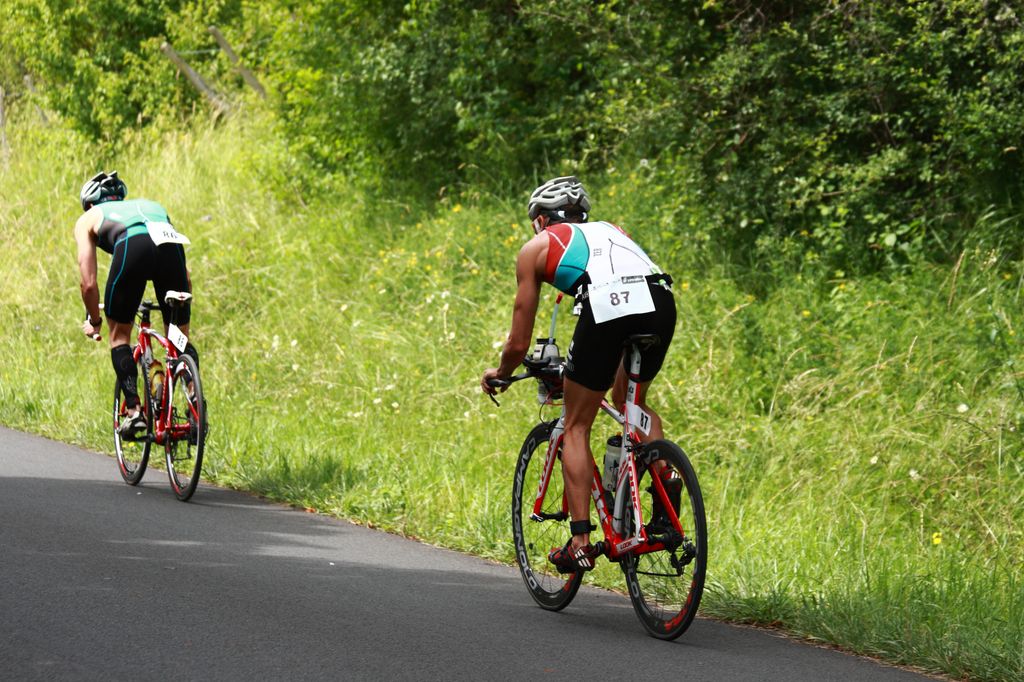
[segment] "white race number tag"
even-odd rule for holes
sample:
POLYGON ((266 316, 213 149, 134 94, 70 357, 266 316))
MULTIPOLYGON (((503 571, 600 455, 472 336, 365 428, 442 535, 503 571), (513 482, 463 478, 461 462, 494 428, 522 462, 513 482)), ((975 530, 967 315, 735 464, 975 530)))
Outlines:
POLYGON ((614 319, 628 315, 653 312, 655 308, 648 284, 644 276, 624 276, 618 279, 598 285, 592 285, 587 289, 595 322, 599 324, 614 319))
POLYGON ((158 246, 167 243, 190 244, 190 240, 187 237, 176 231, 170 223, 157 221, 152 221, 147 223, 148 232, 153 242, 158 246))
POLYGON ((651 426, 651 419, 650 415, 637 405, 632 403, 626 403, 627 420, 629 424, 646 435, 649 435, 651 426))
POLYGON ((168 328, 168 338, 171 342, 180 352, 184 353, 188 342, 187 336, 174 324, 170 324, 168 328))

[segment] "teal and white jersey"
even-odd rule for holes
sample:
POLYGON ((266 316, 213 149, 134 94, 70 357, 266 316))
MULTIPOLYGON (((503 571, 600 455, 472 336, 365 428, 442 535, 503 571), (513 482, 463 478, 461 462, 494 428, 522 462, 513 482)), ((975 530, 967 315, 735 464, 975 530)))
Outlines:
POLYGON ((109 253, 113 253, 115 243, 131 228, 135 226, 147 226, 151 223, 162 224, 170 224, 170 220, 165 209, 158 203, 150 200, 142 199, 119 201, 107 201, 96 205, 103 212, 103 219, 97 230, 98 246, 103 250, 109 253))
POLYGON ((607 283, 622 276, 658 274, 662 272, 643 250, 623 231, 615 225, 605 222, 592 222, 579 224, 566 223, 549 226, 545 230, 549 238, 549 245, 544 279, 564 293, 573 295, 582 283, 587 282, 595 286, 607 283))

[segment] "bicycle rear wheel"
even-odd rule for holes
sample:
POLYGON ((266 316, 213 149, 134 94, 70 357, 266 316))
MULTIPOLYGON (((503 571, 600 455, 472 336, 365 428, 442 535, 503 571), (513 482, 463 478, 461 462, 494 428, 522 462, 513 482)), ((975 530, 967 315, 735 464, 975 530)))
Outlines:
POLYGON ((132 441, 121 437, 119 428, 128 411, 124 403, 124 395, 119 381, 115 381, 113 408, 112 410, 114 442, 119 471, 124 481, 130 485, 137 485, 142 478, 147 468, 153 433, 153 414, 148 397, 150 393, 150 384, 148 375, 140 358, 136 363, 143 390, 139 394, 141 406, 147 422, 147 433, 140 439, 132 441))
POLYGON ((547 558, 551 549, 562 546, 570 536, 568 514, 563 512, 564 487, 560 461, 555 461, 542 510, 543 520, 532 520, 535 498, 541 481, 548 444, 555 422, 539 423, 529 434, 520 451, 514 478, 512 506, 513 535, 516 559, 526 586, 536 603, 547 610, 557 611, 566 607, 578 592, 583 576, 582 572, 560 574, 547 558))
POLYGON ((638 457, 638 473, 640 486, 641 516, 647 524, 648 534, 662 541, 667 549, 624 558, 621 563, 633 605, 639 619, 649 634, 660 639, 670 640, 679 637, 690 625, 698 609, 704 587, 707 559, 707 529, 701 491, 693 468, 682 449, 670 441, 658 440, 645 445, 638 457), (673 526, 664 513, 655 515, 655 499, 658 495, 652 477, 658 469, 665 488, 675 488, 679 499, 679 528, 673 526))
POLYGON ((191 498, 199 482, 207 428, 206 403, 204 399, 198 369, 193 359, 187 355, 182 355, 169 367, 171 384, 170 391, 170 429, 165 440, 165 452, 168 475, 172 489, 180 500, 185 501, 191 498))

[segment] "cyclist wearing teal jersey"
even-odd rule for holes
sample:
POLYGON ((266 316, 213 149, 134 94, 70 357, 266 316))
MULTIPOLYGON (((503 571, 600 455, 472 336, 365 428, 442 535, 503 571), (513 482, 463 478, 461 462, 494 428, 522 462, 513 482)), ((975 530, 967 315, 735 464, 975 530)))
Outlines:
POLYGON ((579 319, 567 353, 564 386, 565 420, 562 462, 572 537, 565 547, 554 550, 548 558, 562 570, 589 570, 597 553, 590 543, 590 490, 593 462, 589 441, 591 428, 605 393, 611 388, 613 404, 624 405, 627 379, 623 358, 623 343, 631 334, 656 334, 661 343, 642 352, 638 402, 653 420, 645 441, 664 437, 660 417, 646 402, 648 387, 661 368, 675 328, 676 310, 670 287, 672 281, 624 231, 608 222, 588 222, 591 201, 576 176, 553 178, 533 191, 527 209, 536 235, 520 251, 516 263, 517 287, 511 331, 502 351, 499 367, 485 370, 480 387, 490 395, 496 391, 486 383, 491 379, 507 379, 524 359, 531 345, 541 283, 546 282, 580 302, 579 319))
MULTIPOLYGON (((111 358, 114 370, 124 394, 129 417, 121 422, 122 437, 135 438, 146 428, 137 390, 137 369, 129 344, 134 317, 143 297, 147 282, 152 281, 165 323, 170 319, 170 310, 164 298, 167 291, 192 292, 182 244, 189 242, 174 229, 165 209, 158 203, 144 199, 126 200, 127 188, 115 171, 109 174, 101 172, 85 183, 79 196, 84 213, 76 222, 74 233, 77 245, 81 295, 88 314, 81 328, 85 335, 99 341, 101 329, 96 251, 97 247, 111 254, 112 260, 104 295, 104 304, 110 336, 111 358)), ((187 337, 189 331, 190 305, 186 302, 177 314, 177 325, 187 337)), ((190 341, 184 350, 198 362, 198 353, 190 341)))

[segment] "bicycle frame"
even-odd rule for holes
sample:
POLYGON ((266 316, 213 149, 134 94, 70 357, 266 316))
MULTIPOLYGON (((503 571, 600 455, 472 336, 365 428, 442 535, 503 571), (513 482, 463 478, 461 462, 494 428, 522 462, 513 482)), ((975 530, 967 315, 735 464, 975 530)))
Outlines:
MULTIPOLYGON (((642 441, 637 431, 648 432, 651 418, 638 404, 637 378, 640 370, 640 351, 634 344, 630 351, 630 367, 625 405, 622 413, 604 398, 599 408, 622 427, 622 449, 615 489, 613 511, 609 513, 600 470, 594 460, 591 490, 606 542, 604 550, 610 560, 618 560, 628 554, 642 554, 666 549, 664 545, 648 536, 642 516, 636 453, 642 441), (625 536, 626 506, 627 491, 630 500, 633 526, 639 531, 633 536, 625 536)), ((552 431, 531 517, 536 522, 557 516, 561 520, 569 518, 568 505, 564 490, 561 511, 554 515, 541 512, 563 440, 565 415, 564 408, 552 431)), ((676 531, 685 536, 679 519, 672 505, 659 475, 655 472, 651 477, 652 485, 676 531)), ((553 314, 550 338, 554 336, 555 318, 553 314)))
MULTIPOLYGON (((162 386, 162 395, 158 406, 159 414, 153 415, 153 439, 156 444, 163 445, 170 441, 183 439, 189 436, 188 424, 172 426, 171 414, 173 383, 169 379, 172 368, 179 356, 177 348, 163 335, 152 329, 149 317, 150 308, 142 308, 139 313, 137 343, 133 350, 133 359, 137 364, 141 358, 146 358, 144 371, 148 371, 153 359, 152 355, 153 341, 162 346, 165 352, 165 380, 162 386)), ((142 406, 148 415, 150 402, 148 395, 142 406)), ((197 421, 199 417, 191 403, 189 407, 197 421)))

